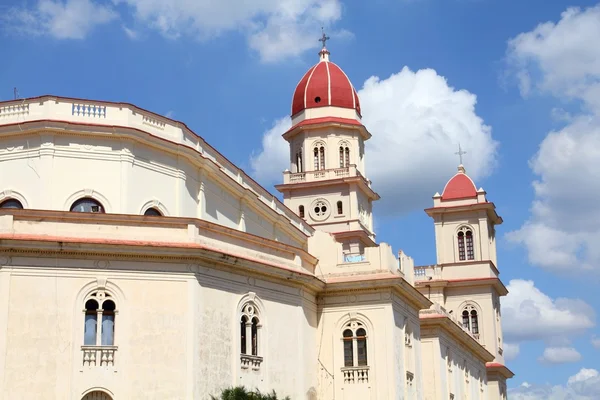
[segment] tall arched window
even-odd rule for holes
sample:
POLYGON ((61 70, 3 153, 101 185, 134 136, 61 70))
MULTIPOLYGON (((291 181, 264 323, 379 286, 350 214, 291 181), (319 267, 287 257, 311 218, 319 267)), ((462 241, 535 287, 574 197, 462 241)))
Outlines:
POLYGON ((344 366, 349 367, 368 366, 367 343, 367 333, 362 323, 354 321, 347 324, 343 331, 342 336, 344 355, 344 366))
POLYGON ((337 213, 338 215, 342 215, 343 213, 343 206, 342 201, 337 201, 337 213))
POLYGON ((474 335, 479 335, 478 313, 476 308, 472 305, 468 305, 463 308, 462 314, 462 324, 463 328, 469 331, 474 335))
POLYGON ((116 306, 111 295, 103 291, 99 291, 91 294, 85 303, 84 336, 84 346, 114 346, 115 320, 116 306))
POLYGON ((296 171, 297 173, 302 172, 304 171, 303 166, 303 160, 302 153, 302 149, 300 149, 296 152, 295 157, 296 171))
POLYGON ((240 321, 241 325, 240 346, 242 354, 249 355, 258 356, 260 351, 260 330, 261 326, 258 311, 256 307, 253 303, 246 303, 242 309, 242 315, 240 321))
POLYGON ((349 167, 350 163, 350 149, 348 145, 343 145, 339 147, 339 152, 340 166, 341 168, 345 167, 345 168, 349 167))
POLYGON ((22 204, 19 200, 15 199, 9 199, 2 201, 0 204, 0 208, 9 209, 23 209, 23 205, 22 204))
POLYGON ((73 203, 70 209, 71 212, 82 212, 101 213, 105 212, 104 208, 96 199, 85 197, 78 200, 73 203))
POLYGON ((474 251, 473 234, 471 229, 467 227, 462 227, 457 234, 457 239, 459 259, 460 261, 469 260, 474 260, 474 251))
POLYGON ((325 168, 325 146, 323 143, 319 143, 317 144, 316 144, 313 150, 314 158, 314 170, 324 170, 325 168))
POLYGON ((304 218, 305 216, 305 210, 303 205, 300 205, 299 208, 299 216, 300 218, 304 218))

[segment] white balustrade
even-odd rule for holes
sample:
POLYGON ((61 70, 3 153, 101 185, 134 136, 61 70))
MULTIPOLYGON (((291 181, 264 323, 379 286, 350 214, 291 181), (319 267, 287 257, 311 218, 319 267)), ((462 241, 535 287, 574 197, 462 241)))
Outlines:
POLYGON ((90 117, 106 118, 106 111, 107 107, 99 105, 88 104, 72 103, 72 115, 90 117))
POLYGON ((262 364, 263 359, 262 357, 253 355, 242 354, 240 355, 241 367, 243 369, 248 369, 250 368, 254 370, 258 370, 260 367, 261 362, 262 364))
POLYGON ((29 114, 29 104, 25 103, 21 103, 15 104, 0 107, 0 118, 8 118, 18 116, 24 116, 29 114))
POLYGON ((341 369, 343 374, 345 384, 360 384, 369 382, 369 366, 361 366, 359 367, 345 367, 341 369))
POLYGON ((82 346, 83 358, 83 366, 114 366, 115 353, 117 350, 117 346, 82 346))

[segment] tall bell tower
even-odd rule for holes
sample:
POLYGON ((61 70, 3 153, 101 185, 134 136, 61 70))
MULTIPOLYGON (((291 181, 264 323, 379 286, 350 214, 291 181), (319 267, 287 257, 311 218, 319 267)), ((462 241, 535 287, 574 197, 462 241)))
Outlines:
POLYGON ((343 246, 345 259, 349 261, 360 261, 366 247, 375 245, 375 234, 373 230, 372 205, 380 197, 373 190, 365 172, 365 142, 372 136, 362 123, 360 103, 356 90, 342 69, 329 60, 330 53, 326 47, 327 35, 322 35, 323 46, 319 54, 319 62, 307 71, 298 84, 293 95, 291 112, 292 126, 282 137, 289 143, 290 155, 290 168, 284 172, 284 182, 275 188, 283 194, 284 204, 317 229, 332 233, 343 246))
MULTIPOLYGON (((500 279, 497 265, 496 242, 496 226, 501 224, 504 220, 496 213, 495 204, 487 200, 486 193, 482 188, 478 190, 461 163, 456 174, 448 181, 441 195, 437 193, 433 196, 434 205, 425 212, 434 219, 437 260, 435 276, 429 278, 416 276, 416 287, 433 301, 439 303, 455 316, 464 329, 470 332, 495 358, 493 362, 487 363, 486 368, 490 399, 506 399, 507 392, 506 381, 514 375, 504 364, 502 327, 501 320, 500 297, 506 295, 508 291, 500 279)), ((462 151, 459 147, 462 163, 462 151)))

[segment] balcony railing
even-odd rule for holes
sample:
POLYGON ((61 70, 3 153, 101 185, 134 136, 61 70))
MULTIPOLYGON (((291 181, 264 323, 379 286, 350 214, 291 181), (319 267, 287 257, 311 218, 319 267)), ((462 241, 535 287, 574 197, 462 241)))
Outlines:
POLYGON ((344 384, 354 384, 369 383, 369 366, 361 366, 359 367, 345 367, 341 369, 343 373, 344 379, 344 384))
MULTIPOLYGON (((347 177, 354 177, 358 176, 362 178, 362 174, 357 170, 356 165, 350 165, 349 167, 337 168, 312 171, 308 171, 293 173, 289 171, 284 172, 284 184, 299 183, 342 178, 347 177)), ((370 185, 369 181, 366 182, 370 185)))
POLYGON ((258 370, 260 367, 261 362, 262 364, 263 359, 262 357, 253 355, 241 354, 240 358, 241 362, 241 368, 243 369, 247 369, 251 368, 253 370, 258 370))
POLYGON ((83 366, 114 366, 115 353, 117 350, 117 346, 82 346, 83 358, 83 366))

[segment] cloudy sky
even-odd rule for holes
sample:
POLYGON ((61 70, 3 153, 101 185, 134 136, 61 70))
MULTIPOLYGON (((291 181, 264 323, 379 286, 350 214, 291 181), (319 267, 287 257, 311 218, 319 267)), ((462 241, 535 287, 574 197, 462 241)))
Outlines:
POLYGON ((47 94, 127 102, 182 121, 269 188, 281 180, 281 171, 286 168, 286 145, 279 135, 288 127, 291 98, 296 83, 316 60, 321 25, 327 29, 332 60, 342 67, 360 92, 365 123, 374 136, 367 145, 367 174, 382 197, 375 211, 378 238, 413 256, 418 264, 435 263, 433 225, 422 210, 431 205, 431 196, 454 174, 458 159, 454 153, 459 142, 463 146, 467 171, 487 192, 506 222, 499 229, 499 270, 511 293, 503 300, 503 319, 508 365, 517 375, 510 383, 512 399, 600 399, 600 332, 595 311, 600 309, 600 247, 593 244, 600 239, 600 128, 600 4, 582 0, 375 0, 362 2, 345 0, 33 0, 0 0, 0 99, 10 99, 15 86, 23 98, 47 94))

